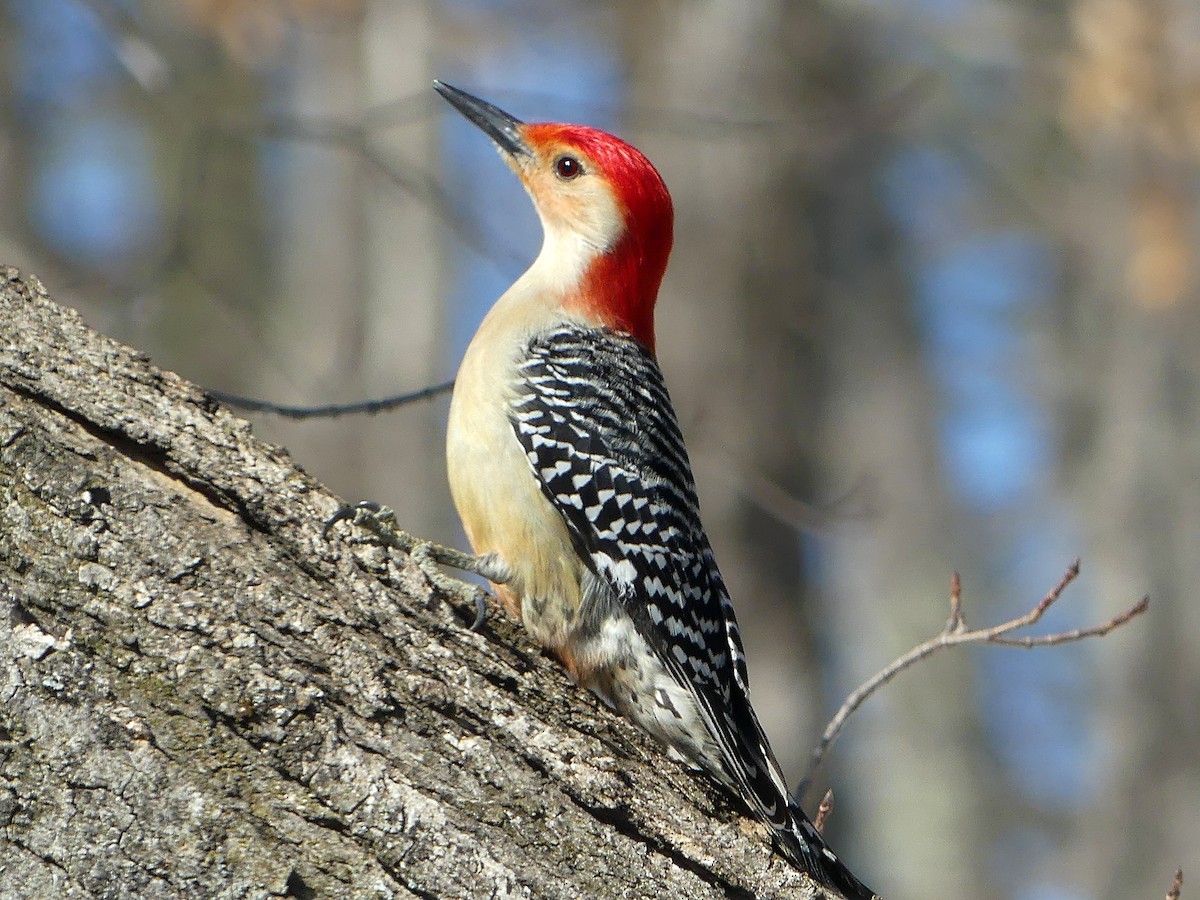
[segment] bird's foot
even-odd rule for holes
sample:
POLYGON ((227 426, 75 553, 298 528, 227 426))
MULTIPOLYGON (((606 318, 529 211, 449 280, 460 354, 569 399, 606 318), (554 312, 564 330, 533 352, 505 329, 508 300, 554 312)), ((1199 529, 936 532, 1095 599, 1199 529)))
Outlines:
POLYGON ((477 574, 494 583, 503 583, 512 576, 507 567, 494 553, 476 556, 419 538, 397 528, 394 510, 371 500, 352 505, 340 507, 324 524, 321 537, 327 538, 334 525, 341 521, 348 521, 371 532, 385 546, 398 549, 408 554, 436 591, 443 595, 474 606, 477 615, 470 629, 477 632, 486 620, 488 594, 482 587, 449 577, 442 572, 438 565, 444 565, 477 574))

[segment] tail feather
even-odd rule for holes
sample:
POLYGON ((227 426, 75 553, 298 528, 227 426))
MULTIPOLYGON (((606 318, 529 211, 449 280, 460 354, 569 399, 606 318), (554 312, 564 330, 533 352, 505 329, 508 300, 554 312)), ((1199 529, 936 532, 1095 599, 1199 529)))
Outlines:
POLYGON ((789 820, 786 827, 776 829, 776 837, 785 856, 808 873, 821 884, 836 891, 848 900, 874 900, 878 895, 861 882, 833 852, 799 806, 792 804, 789 808, 789 820))
POLYGON ((872 900, 878 895, 855 877, 833 852, 799 806, 790 800, 785 780, 760 723, 745 692, 734 692, 723 717, 717 719, 725 728, 710 729, 723 746, 721 779, 738 793, 763 822, 769 825, 784 856, 823 885, 839 893, 847 900, 872 900))

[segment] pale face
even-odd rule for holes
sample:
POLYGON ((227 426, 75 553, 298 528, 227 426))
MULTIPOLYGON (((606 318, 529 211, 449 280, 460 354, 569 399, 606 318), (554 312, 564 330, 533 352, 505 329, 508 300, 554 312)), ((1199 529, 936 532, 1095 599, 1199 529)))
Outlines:
POLYGON ((600 252, 610 249, 624 232, 624 220, 611 186, 592 160, 579 151, 565 146, 554 144, 538 149, 534 156, 521 159, 514 166, 535 204, 547 231, 574 231, 591 247, 600 252))
POLYGON ((552 261, 561 278, 568 282, 577 279, 593 259, 611 249, 625 231, 624 215, 611 185, 592 159, 578 149, 557 141, 537 141, 536 126, 530 126, 527 140, 533 152, 529 155, 505 158, 518 175, 533 200, 543 225, 545 239, 540 259, 545 263, 552 261))

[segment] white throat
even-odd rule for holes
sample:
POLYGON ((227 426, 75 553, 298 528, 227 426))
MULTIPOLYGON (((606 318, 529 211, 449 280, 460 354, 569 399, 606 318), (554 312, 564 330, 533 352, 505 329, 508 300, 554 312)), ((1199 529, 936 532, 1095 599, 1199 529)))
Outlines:
POLYGON ((560 295, 575 291, 594 260, 614 247, 625 230, 624 216, 609 186, 600 178, 593 175, 584 177, 558 190, 528 189, 538 211, 544 234, 542 247, 528 274, 550 290, 560 295))
POLYGON ((588 236, 574 229, 555 227, 543 221, 544 235, 542 248, 525 276, 535 279, 545 289, 560 295, 574 291, 579 285, 592 262, 606 251, 608 245, 594 243, 588 236))

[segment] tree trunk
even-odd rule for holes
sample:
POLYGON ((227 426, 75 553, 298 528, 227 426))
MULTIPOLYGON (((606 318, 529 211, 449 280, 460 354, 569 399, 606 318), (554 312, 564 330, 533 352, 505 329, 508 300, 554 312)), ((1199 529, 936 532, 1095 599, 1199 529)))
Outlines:
POLYGON ((709 784, 667 761, 659 748, 577 688, 498 613, 478 635, 464 627, 465 613, 435 602, 423 577, 402 557, 345 536, 323 541, 320 526, 341 502, 298 468, 283 450, 256 441, 248 426, 177 375, 155 369, 144 356, 88 329, 76 314, 52 303, 37 280, 0 267, 0 664, 0 897, 674 897, 825 896, 770 852, 767 836, 709 784))

